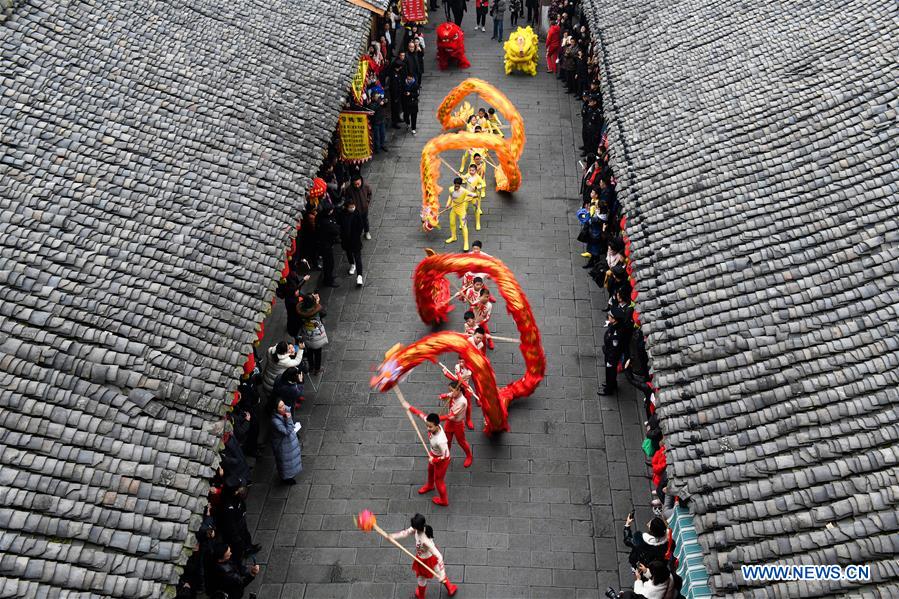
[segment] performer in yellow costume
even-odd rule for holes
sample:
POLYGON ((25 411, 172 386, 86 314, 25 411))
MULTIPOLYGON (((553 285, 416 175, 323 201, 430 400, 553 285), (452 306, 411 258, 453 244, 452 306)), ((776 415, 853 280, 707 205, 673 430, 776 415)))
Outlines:
POLYGON ((480 125, 483 131, 491 131, 487 110, 483 107, 478 110, 477 116, 478 118, 478 125, 480 125))
POLYGON ((469 247, 469 241, 468 230, 466 220, 469 203, 472 193, 470 190, 463 186, 463 179, 457 176, 447 198, 446 208, 450 210, 450 217, 449 215, 451 236, 444 242, 451 243, 457 241, 456 228, 457 219, 463 236, 463 251, 468 251, 469 247))
POLYGON ((482 213, 481 206, 481 201, 486 195, 486 183, 484 178, 479 172, 478 164, 481 163, 481 169, 485 172, 486 166, 479 154, 475 154, 472 162, 468 168, 468 173, 465 178, 466 187, 468 188, 475 200, 475 226, 476 230, 480 231, 480 217, 482 213))
POLYGON ((495 109, 491 107, 488 111, 488 121, 490 129, 493 133, 499 135, 500 137, 504 137, 503 130, 502 132, 503 125, 495 109))
MULTIPOLYGON (((473 158, 475 154, 479 154, 484 157, 487 151, 483 148, 470 148, 463 153, 459 174, 463 177, 467 171, 468 165, 473 162, 473 158)), ((482 133, 483 129, 480 125, 475 125, 473 133, 482 133)), ((476 118, 473 114, 472 118, 476 118)))

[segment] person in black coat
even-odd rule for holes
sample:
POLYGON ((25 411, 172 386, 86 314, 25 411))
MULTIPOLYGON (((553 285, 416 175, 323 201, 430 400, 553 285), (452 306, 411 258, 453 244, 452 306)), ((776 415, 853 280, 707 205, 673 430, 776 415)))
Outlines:
POLYGON ((357 286, 363 286, 363 265, 361 256, 362 238, 364 231, 364 221, 355 204, 348 201, 341 212, 340 223, 340 231, 341 245, 346 254, 350 266, 349 271, 350 275, 356 274, 357 278, 356 282, 357 286))
POLYGON ((241 599, 247 586, 251 583, 261 568, 257 565, 247 568, 234 557, 230 547, 226 544, 222 543, 215 548, 213 554, 213 563, 209 575, 207 585, 207 594, 214 597, 217 592, 231 599, 241 599))
POLYGON ((423 59, 418 50, 418 44, 414 41, 410 41, 407 45, 405 54, 406 74, 406 78, 404 82, 407 80, 410 73, 416 81, 420 81, 423 74, 423 59))
POLYGON ((408 71, 405 51, 401 49, 390 64, 388 71, 387 83, 391 114, 391 124, 392 128, 396 129, 400 128, 400 115, 402 96, 406 75, 408 71))
POLYGON ((232 548, 233 557, 237 562, 241 562, 245 556, 257 552, 261 549, 260 545, 252 543, 252 538, 247 524, 246 487, 239 487, 231 491, 226 491, 221 502, 216 510, 215 517, 217 524, 217 533, 220 540, 232 548))
POLYGON ((226 434, 224 441, 224 448, 221 453, 221 466, 223 473, 223 481, 226 488, 237 488, 249 484, 250 478, 250 469, 238 439, 234 434, 226 434))
POLYGON ((668 527, 665 521, 659 517, 654 517, 647 525, 648 533, 632 531, 633 516, 629 515, 623 531, 623 543, 631 549, 629 560, 631 567, 635 568, 641 563, 645 565, 658 560, 665 561, 668 547, 668 527))
POLYGON ((334 276, 334 264, 333 245, 339 238, 339 229, 334 217, 334 209, 329 207, 324 207, 319 212, 316 222, 316 235, 317 251, 322 257, 322 282, 323 286, 338 287, 339 285, 334 276))
POLYGON ((402 100, 403 104, 404 121, 411 130, 412 135, 416 134, 418 109, 419 107, 420 83, 411 73, 406 76, 402 100))
POLYGON ((630 338, 632 311, 629 307, 616 306, 609 311, 606 330, 604 334, 603 350, 605 367, 605 383, 597 394, 603 396, 614 395, 617 390, 617 368, 626 348, 626 344, 630 338))
POLYGON ((274 396, 280 398, 286 405, 290 406, 299 407, 304 395, 304 371, 296 367, 290 367, 283 372, 274 383, 272 390, 274 396))
POLYGON ((527 9, 527 23, 532 25, 537 23, 539 19, 539 0, 526 0, 525 5, 527 9))
POLYGON ((446 0, 449 4, 453 17, 453 21, 457 26, 461 26, 464 14, 467 9, 467 6, 465 0, 446 0))

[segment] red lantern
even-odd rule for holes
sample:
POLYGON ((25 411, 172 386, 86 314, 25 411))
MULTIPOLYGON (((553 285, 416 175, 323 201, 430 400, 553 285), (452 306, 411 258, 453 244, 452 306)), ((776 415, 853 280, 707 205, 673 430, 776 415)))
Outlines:
POLYGON ((243 370, 244 376, 250 376, 255 368, 255 357, 253 353, 250 353, 245 363, 244 362, 243 370))

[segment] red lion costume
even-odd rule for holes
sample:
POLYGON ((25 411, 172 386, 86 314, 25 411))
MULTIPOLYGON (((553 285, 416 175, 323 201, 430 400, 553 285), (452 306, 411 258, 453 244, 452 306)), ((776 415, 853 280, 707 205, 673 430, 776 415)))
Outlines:
POLYGON ((455 61, 461 69, 465 69, 471 66, 465 54, 464 33, 462 29, 456 24, 450 22, 446 22, 439 25, 436 30, 437 36, 437 59, 439 70, 446 70, 450 65, 451 60, 455 61))

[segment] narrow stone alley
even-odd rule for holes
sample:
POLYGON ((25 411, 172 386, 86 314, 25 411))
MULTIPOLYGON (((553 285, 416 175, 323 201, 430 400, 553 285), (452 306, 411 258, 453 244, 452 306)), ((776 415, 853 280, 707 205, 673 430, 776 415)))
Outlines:
MULTIPOLYGON (((355 531, 351 514, 371 508, 384 530, 400 530, 415 512, 426 514, 445 556, 448 571, 464 598, 598 598, 609 584, 616 587, 633 581, 621 542, 621 526, 633 505, 647 506, 649 494, 638 404, 632 389, 624 383, 616 399, 597 396, 606 295, 583 271, 576 216, 579 180, 580 105, 545 68, 541 41, 541 69, 536 77, 503 74, 501 44, 490 40, 491 32, 474 31, 472 11, 463 23, 471 69, 438 72, 434 58, 434 24, 426 27, 427 50, 417 136, 403 130, 388 130, 389 153, 377 155, 362 171, 375 196, 371 208, 372 239, 364 245, 366 284, 357 290, 341 257, 336 271, 343 275, 340 288, 321 292, 331 344, 325 349, 323 382, 299 410, 305 471, 294 488, 276 485, 271 456, 259 459, 249 505, 263 571, 253 586, 261 599, 410 598, 415 587, 408 558, 374 536, 355 531), (475 460, 468 470, 455 459, 447 477, 451 506, 441 508, 415 493, 426 472, 423 451, 393 395, 371 392, 368 379, 388 348, 399 342, 407 344, 431 332, 417 317, 410 276, 428 247, 444 253, 446 231, 421 231, 419 161, 423 144, 442 131, 433 113, 448 90, 467 77, 479 77, 495 85, 509 97, 523 115, 528 140, 520 163, 524 183, 516 194, 496 194, 489 184, 482 230, 470 236, 483 242, 484 251, 504 261, 524 288, 540 327, 548 364, 547 376, 533 396, 514 402, 509 411, 511 431, 492 439, 471 431, 475 460)), ((434 365, 420 366, 402 386, 409 400, 420 406, 435 406, 446 380, 434 365)), ((515 344, 498 344, 491 359, 501 385, 523 374, 523 360, 515 344)), ((497 334, 516 335, 500 297, 491 324, 497 334)), ((265 330, 282 331, 283 307, 279 306, 265 330)), ((449 328, 460 329, 462 309, 451 312, 449 328)), ((431 586, 430 596, 445 596, 447 591, 431 586)), ((650 516, 638 508, 638 524, 650 516)), ((457 151, 446 159, 457 162, 457 151)), ((450 177, 443 168, 443 185, 450 177)))

